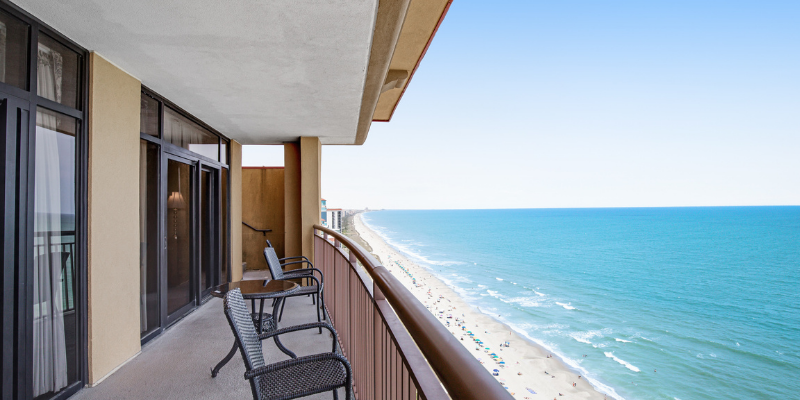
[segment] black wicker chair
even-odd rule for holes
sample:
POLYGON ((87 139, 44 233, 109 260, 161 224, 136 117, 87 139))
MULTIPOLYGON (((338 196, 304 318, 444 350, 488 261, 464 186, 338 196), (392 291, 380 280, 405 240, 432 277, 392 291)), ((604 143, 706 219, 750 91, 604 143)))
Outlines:
MULTIPOLYGON (((316 306, 318 321, 319 322, 326 318, 325 313, 320 311, 321 307, 324 311, 324 300, 321 295, 323 288, 323 284, 321 280, 312 275, 292 276, 283 270, 274 248, 267 246, 264 250, 264 255, 272 280, 278 280, 300 278, 313 280, 315 284, 300 287, 300 289, 285 297, 286 298, 311 295, 312 301, 316 306)), ((277 321, 280 321, 282 316, 286 300, 284 298, 284 302, 281 306, 280 315, 277 316, 277 321)))
POLYGON ((236 289, 227 293, 223 303, 226 316, 244 360, 246 371, 244 377, 250 381, 253 397, 258 400, 286 400, 329 391, 333 391, 334 400, 338 399, 337 388, 345 388, 346 399, 350 400, 352 374, 349 362, 342 356, 335 353, 336 341, 336 332, 330 325, 323 323, 313 323, 280 329, 258 335, 249 312, 240 291, 236 289), (330 330, 334 337, 331 353, 324 353, 298 357, 268 365, 266 365, 263 355, 261 341, 287 333, 307 329, 321 327, 330 330))
MULTIPOLYGON (((284 278, 282 279, 308 278, 308 276, 313 276, 315 272, 319 274, 319 281, 324 284, 324 277, 321 270, 314 267, 314 266, 306 256, 296 256, 292 257, 278 258, 278 262, 280 263, 282 269, 288 265, 307 264, 309 267, 290 270, 283 270, 284 278)), ((273 247, 270 241, 266 239, 267 247, 273 247)), ((306 279, 306 284, 311 284, 310 279, 306 279)))

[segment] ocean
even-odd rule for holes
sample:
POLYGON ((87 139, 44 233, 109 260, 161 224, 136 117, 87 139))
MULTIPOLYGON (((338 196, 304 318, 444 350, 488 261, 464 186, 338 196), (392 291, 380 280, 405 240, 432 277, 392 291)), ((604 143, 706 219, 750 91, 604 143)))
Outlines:
POLYGON ((499 210, 387 210, 362 214, 365 223, 395 248, 442 279, 470 303, 556 355, 604 392, 618 399, 800 399, 800 207, 699 207, 693 208, 527 209, 499 210))

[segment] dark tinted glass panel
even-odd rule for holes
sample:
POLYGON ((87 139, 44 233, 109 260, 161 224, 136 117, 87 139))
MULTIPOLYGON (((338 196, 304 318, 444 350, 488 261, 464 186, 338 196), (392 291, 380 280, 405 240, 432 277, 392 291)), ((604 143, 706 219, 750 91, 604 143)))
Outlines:
POLYGON ((184 117, 168 107, 165 107, 164 114, 164 139, 173 144, 214 160, 219 160, 219 138, 215 135, 206 129, 184 117))
POLYGON ((79 100, 79 57, 77 53, 71 50, 44 34, 40 32, 38 47, 37 82, 37 95, 55 101, 69 107, 78 108, 79 100))
POLYGON ((76 134, 79 125, 76 119, 40 108, 37 112, 34 155, 34 223, 33 246, 33 343, 33 397, 48 397, 78 379, 77 351, 81 348, 78 344, 77 292, 76 245, 75 225, 76 217, 76 134))
POLYGON ((229 261, 228 248, 228 191, 227 187, 228 183, 228 170, 223 168, 221 171, 221 183, 220 187, 221 193, 221 205, 220 209, 221 219, 221 224, 220 235, 222 257, 221 268, 220 283, 228 283, 228 265, 229 261))
POLYGON ((220 162, 224 164, 228 164, 227 157, 227 142, 223 140, 220 140, 220 162))
POLYGON ((160 248, 158 230, 158 175, 159 153, 157 145, 141 140, 140 145, 140 278, 140 292, 141 332, 143 336, 159 326, 158 277, 158 253, 160 248))
POLYGON ((167 186, 167 225, 167 303, 168 313, 171 314, 190 302, 192 298, 191 277, 191 211, 190 207, 192 203, 190 186, 192 169, 189 165, 169 159, 168 163, 167 186))
POLYGON ((159 102, 143 93, 141 97, 140 132, 146 134, 156 137, 159 137, 159 109, 158 111, 159 102))
POLYGON ((28 65, 27 61, 29 34, 28 25, 20 21, 7 13, 0 11, 0 81, 27 90, 28 65))
POLYGON ((200 280, 201 288, 205 290, 212 285, 213 279, 210 269, 213 261, 214 250, 213 247, 215 240, 213 240, 211 223, 213 211, 213 201, 211 195, 213 189, 212 186, 211 172, 202 169, 200 179, 200 197, 201 201, 200 230, 201 263, 200 268, 200 280))

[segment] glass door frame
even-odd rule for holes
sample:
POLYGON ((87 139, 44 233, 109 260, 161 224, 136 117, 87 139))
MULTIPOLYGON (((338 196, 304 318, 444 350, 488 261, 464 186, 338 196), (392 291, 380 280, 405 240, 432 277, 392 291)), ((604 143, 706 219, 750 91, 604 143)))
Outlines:
POLYGON ((197 217, 198 213, 199 177, 199 161, 190 159, 167 152, 163 152, 162 155, 160 203, 163 245, 160 260, 160 291, 159 295, 162 327, 167 327, 176 322, 197 306, 197 297, 199 285, 198 250, 198 226, 197 217), (191 197, 187 203, 189 211, 190 233, 190 276, 189 280, 190 296, 190 301, 173 312, 168 313, 168 303, 169 289, 168 285, 169 259, 168 255, 169 225, 169 210, 167 202, 168 186, 167 174, 169 161, 179 162, 190 167, 190 189, 191 197))
POLYGON ((200 161, 197 177, 198 185, 198 203, 196 219, 198 222, 197 232, 198 256, 198 274, 202 274, 203 262, 202 255, 203 245, 201 236, 206 228, 202 226, 203 198, 201 194, 202 186, 202 172, 208 172, 210 174, 210 182, 213 182, 214 191, 209 194, 213 197, 211 201, 212 208, 210 219, 210 231, 218 233, 212 239, 213 250, 210 255, 212 266, 210 273, 206 279, 211 281, 211 287, 207 289, 203 288, 199 277, 197 283, 199 297, 195 298, 198 305, 202 304, 210 298, 210 294, 214 286, 219 285, 222 278, 220 273, 223 260, 222 256, 221 229, 222 210, 221 207, 221 195, 224 189, 221 186, 221 181, 222 167, 200 161))
POLYGON ((88 52, 82 47, 48 27, 39 20, 15 5, 1 0, 0 9, 26 24, 28 29, 27 60, 27 89, 0 82, 0 96, 4 112, 0 117, 6 136, 0 140, 0 158, 4 176, 3 195, 3 236, 2 311, 3 315, 1 360, 3 371, 0 399, 31 399, 33 395, 33 309, 34 193, 36 133, 36 110, 42 108, 74 118, 77 122, 75 149, 75 251, 73 260, 76 269, 75 308, 76 313, 77 363, 76 380, 54 394, 51 399, 65 399, 83 388, 88 381, 87 258, 88 172, 88 132, 87 127, 88 93, 88 52), (78 54, 77 108, 69 107, 37 95, 38 46, 40 32, 78 54), (19 110, 27 111, 25 123, 17 126, 23 116, 19 110))

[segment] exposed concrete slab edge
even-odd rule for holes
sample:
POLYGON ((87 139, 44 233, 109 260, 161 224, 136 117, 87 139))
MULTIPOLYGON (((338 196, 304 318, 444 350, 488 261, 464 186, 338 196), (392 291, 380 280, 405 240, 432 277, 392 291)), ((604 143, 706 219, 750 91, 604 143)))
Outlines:
POLYGON ((386 75, 407 13, 410 0, 381 0, 377 9, 374 32, 370 52, 369 60, 360 110, 355 141, 354 145, 362 145, 366 140, 374 112, 378 102, 386 75))

